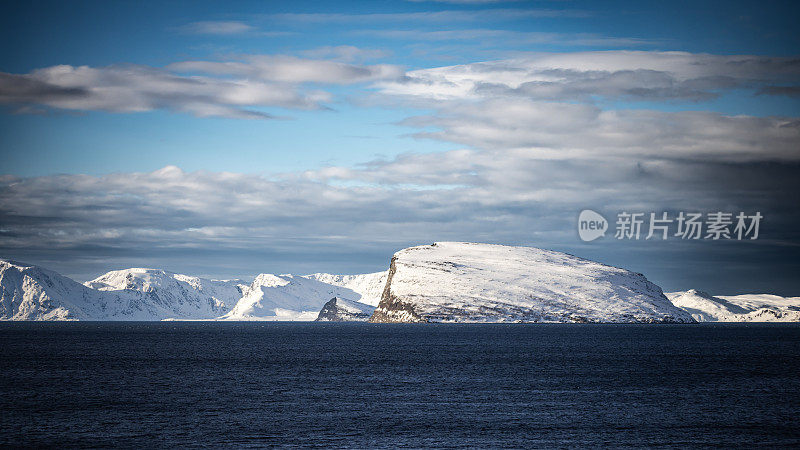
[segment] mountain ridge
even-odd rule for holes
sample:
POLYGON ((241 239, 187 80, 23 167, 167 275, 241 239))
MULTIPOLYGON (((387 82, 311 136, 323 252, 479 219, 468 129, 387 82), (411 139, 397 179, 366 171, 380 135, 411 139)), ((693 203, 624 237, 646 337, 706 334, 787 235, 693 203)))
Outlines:
POLYGON ((52 271, 30 264, 13 261, 0 260, 1 320, 308 320, 314 320, 325 303, 334 296, 353 302, 365 301, 377 304, 378 299, 374 292, 383 288, 372 285, 383 283, 384 272, 359 275, 336 275, 320 273, 302 276, 259 273, 250 284, 239 280, 216 280, 180 274, 160 269, 144 268, 133 268, 110 271, 83 284, 52 271))
MULTIPOLYGON (((426 322, 431 321, 651 322, 674 321, 662 311, 666 305, 621 311, 619 302, 605 314, 597 314, 598 305, 605 307, 599 298, 581 300, 579 293, 586 290, 586 286, 609 297, 641 296, 659 298, 665 294, 642 275, 562 253, 528 247, 514 247, 485 244, 444 242, 400 250, 392 257, 389 270, 357 275, 338 275, 326 273, 303 275, 260 274, 250 283, 239 280, 216 280, 149 268, 113 270, 83 284, 48 269, 17 261, 0 259, 0 320, 317 320, 328 305, 328 319, 363 320, 361 313, 371 311, 370 321, 426 322), (397 283, 409 269, 405 255, 454 245, 471 249, 482 248, 501 253, 478 271, 472 270, 475 263, 446 257, 436 265, 425 268, 426 261, 415 261, 416 269, 433 269, 434 277, 416 281, 417 293, 397 291, 397 283), (426 296, 438 297, 438 306, 427 311, 414 302, 426 296), (535 256, 525 268, 506 266, 520 263, 513 256, 515 251, 535 256), (448 288, 463 297, 446 299, 448 288), (474 284, 480 282, 478 291, 458 285, 474 284), (591 271, 614 275, 604 278, 591 271), (480 277, 494 271, 491 279, 480 277), (518 296, 525 290, 527 301, 518 296), (497 290, 498 282, 508 287, 497 290), (509 299, 498 301, 505 294, 509 299)), ((696 321, 800 321, 800 297, 783 297, 767 294, 750 294, 734 296, 715 296, 696 290, 669 293, 663 298, 673 307, 696 321)))
POLYGON ((670 292, 665 294, 673 304, 687 311, 699 322, 800 322, 800 297, 785 297, 769 294, 747 294, 728 296, 714 296, 702 291, 691 289, 687 291, 670 292))

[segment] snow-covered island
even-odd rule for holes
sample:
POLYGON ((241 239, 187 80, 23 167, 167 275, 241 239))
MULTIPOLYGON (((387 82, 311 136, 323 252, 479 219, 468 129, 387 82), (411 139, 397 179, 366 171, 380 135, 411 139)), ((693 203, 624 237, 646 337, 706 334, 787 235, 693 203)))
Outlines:
POLYGON ((387 282, 379 305, 370 321, 375 322, 542 322, 687 323, 694 322, 690 314, 674 305, 665 297, 660 288, 639 274, 558 252, 534 248, 470 243, 442 242, 430 245, 407 248, 396 253, 392 259, 387 282))
POLYGON ((771 295, 712 296, 695 290, 665 294, 642 275, 562 253, 534 248, 468 243, 444 242, 401 250, 392 257, 389 270, 361 275, 310 274, 304 276, 260 274, 251 282, 239 280, 214 280, 153 269, 134 268, 112 271, 83 284, 49 270, 23 263, 0 259, 0 320, 137 320, 260 320, 421 322, 579 322, 687 323, 697 321, 800 321, 800 297, 787 298, 771 295))

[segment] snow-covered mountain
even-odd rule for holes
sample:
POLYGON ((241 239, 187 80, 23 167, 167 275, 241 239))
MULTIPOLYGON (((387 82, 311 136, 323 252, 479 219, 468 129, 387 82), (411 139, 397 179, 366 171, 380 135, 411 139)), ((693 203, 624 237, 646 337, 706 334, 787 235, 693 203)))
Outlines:
POLYGON ((713 296, 707 293, 693 289, 688 291, 665 293, 672 303, 690 313, 698 322, 800 322, 800 297, 783 297, 767 294, 753 294, 730 296, 713 296))
POLYGON ((663 294, 660 288, 639 274, 562 253, 534 248, 468 243, 443 242, 430 245, 407 248, 396 253, 392 259, 387 284, 378 307, 370 320, 374 322, 686 322, 694 322, 690 314, 674 306, 663 294))
POLYGON ((140 291, 129 289, 114 289, 109 286, 102 290, 83 285, 52 271, 27 264, 0 260, 0 286, 2 290, 2 313, 0 319, 9 320, 160 320, 164 318, 195 318, 199 315, 206 317, 213 317, 214 305, 187 304, 170 295, 164 295, 163 291, 151 289, 140 291))
POLYGON ((98 308, 104 303, 95 292, 72 280, 51 271, 15 261, 0 261, 0 282, 2 311, 0 318, 7 320, 71 320, 86 319, 90 317, 89 312, 98 308))
POLYGON ((349 289, 361 297, 355 298, 349 298, 368 305, 377 306, 380 301, 383 290, 385 286, 389 270, 380 272, 356 275, 336 275, 324 273, 318 273, 303 277, 338 286, 349 289))
POLYGON ((314 320, 325 303, 332 297, 339 297, 356 300, 362 296, 351 289, 326 283, 302 276, 284 275, 259 274, 251 285, 244 289, 243 296, 232 309, 229 313, 225 314, 222 318, 228 320, 314 320))
POLYGON ((364 303, 356 302, 335 297, 324 304, 315 321, 351 322, 356 321, 367 322, 375 310, 375 306, 368 305, 364 303))
MULTIPOLYGON (((170 318, 203 319, 213 319, 228 312, 239 300, 245 287, 239 280, 225 281, 204 279, 155 269, 133 268, 109 272, 84 284, 88 287, 105 292, 126 292, 139 298, 140 303, 166 309, 170 318)), ((159 320, 164 317, 158 317, 153 320, 159 320)))
POLYGON ((250 285, 239 280, 221 281, 178 274, 155 269, 129 269, 113 271, 82 284, 49 270, 24 263, 0 260, 0 320, 154 320, 175 319, 200 320, 361 320, 370 313, 372 321, 446 321, 469 322, 519 321, 566 322, 689 322, 693 316, 697 321, 800 321, 800 297, 787 298, 765 294, 715 297, 695 290, 666 294, 672 303, 644 276, 561 253, 532 248, 460 243, 438 243, 431 246, 411 247, 395 254, 389 271, 357 275, 337 275, 321 273, 303 276, 260 274, 250 285))
POLYGON ((0 319, 9 320, 152 320, 176 319, 197 320, 315 320, 322 306, 333 297, 355 302, 363 301, 377 305, 387 272, 358 275, 315 274, 304 276, 260 274, 252 283, 246 284, 238 280, 213 280, 179 274, 156 269, 135 268, 112 271, 82 285, 57 273, 28 264, 0 260, 0 286, 2 290, 2 312, 0 319))
POLYGON ((303 276, 262 274, 258 275, 251 285, 245 288, 241 300, 221 319, 230 320, 315 320, 324 304, 334 297, 353 302, 359 302, 376 306, 381 296, 376 293, 382 291, 387 272, 358 275, 336 275, 321 273, 303 276))

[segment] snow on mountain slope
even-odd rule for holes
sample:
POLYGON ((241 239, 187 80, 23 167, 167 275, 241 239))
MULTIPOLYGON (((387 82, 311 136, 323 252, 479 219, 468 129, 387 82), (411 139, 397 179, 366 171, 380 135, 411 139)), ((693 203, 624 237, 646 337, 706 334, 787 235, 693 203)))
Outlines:
POLYGON ((675 306, 683 309, 689 313, 699 322, 800 322, 800 297, 783 297, 767 294, 751 294, 732 296, 713 296, 707 293, 693 289, 688 291, 673 292, 665 294, 675 306))
POLYGON ((343 299, 334 296, 331 300, 324 304, 315 321, 324 321, 345 322, 360 321, 367 322, 374 311, 375 307, 367 304, 343 299))
POLYGON ((362 295, 348 288, 319 281, 311 276, 305 276, 260 274, 249 287, 244 289, 243 296, 228 314, 224 315, 222 319, 235 320, 315 320, 322 306, 333 297, 338 297, 348 300, 357 301, 362 295))
POLYGON ((90 315, 81 307, 90 307, 99 299, 91 297, 92 292, 73 280, 61 276, 56 273, 30 265, 13 261, 0 261, 0 286, 2 290, 0 300, 1 311, 0 316, 3 320, 70 320, 87 319, 90 315))
POLYGON ((242 296, 243 286, 237 280, 231 281, 212 280, 168 272, 156 269, 133 268, 109 272, 84 284, 88 287, 107 292, 126 291, 139 297, 142 303, 149 303, 170 311, 168 318, 209 319, 216 318, 230 311, 242 296))
POLYGON ((430 245, 407 248, 396 253, 392 259, 387 283, 380 303, 370 320, 374 322, 515 322, 694 322, 691 315, 671 304, 659 287, 649 282, 643 275, 557 252, 534 248, 468 243, 443 242, 430 245))
POLYGON ((167 305, 155 304, 140 294, 130 290, 112 291, 102 291, 90 288, 54 272, 27 264, 0 260, 0 286, 2 290, 2 312, 0 318, 6 320, 158 320, 179 315, 167 305))
POLYGON ((260 274, 250 286, 237 281, 218 281, 178 274, 156 269, 134 268, 109 272, 83 285, 54 272, 31 265, 0 260, 0 286, 2 290, 0 320, 153 320, 176 319, 199 320, 315 320, 322 306, 333 297, 356 302, 363 299, 377 303, 376 291, 381 291, 385 273, 346 275, 315 274, 303 277, 283 275, 260 274))
POLYGON ((349 289, 361 297, 349 298, 368 305, 377 306, 380 301, 382 293, 386 283, 388 271, 356 275, 336 275, 324 273, 318 273, 304 276, 304 277, 325 283, 349 289))
POLYGON ((640 275, 561 253, 531 248, 459 243, 439 243, 432 246, 414 247, 400 251, 393 257, 390 271, 358 275, 336 275, 320 273, 302 276, 260 274, 250 286, 237 281, 217 281, 151 269, 131 269, 112 271, 83 285, 49 270, 23 263, 0 260, 0 320, 152 320, 175 319, 208 320, 313 320, 319 318, 357 320, 378 305, 372 321, 531 321, 576 322, 589 321, 634 322, 690 321, 690 315, 699 321, 800 321, 800 297, 787 298, 765 294, 715 297, 695 290, 666 294, 674 305, 664 303, 666 299, 658 288, 640 275))

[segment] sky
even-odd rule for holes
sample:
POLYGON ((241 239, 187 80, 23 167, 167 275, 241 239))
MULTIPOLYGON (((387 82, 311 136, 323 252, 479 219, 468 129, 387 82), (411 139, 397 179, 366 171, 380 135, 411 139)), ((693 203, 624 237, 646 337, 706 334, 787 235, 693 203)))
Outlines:
POLYGON ((546 247, 641 272, 667 291, 695 288, 719 295, 762 292, 800 296, 800 201, 800 35, 795 24, 800 8, 795 2, 519 1, 397 1, 365 2, 196 2, 4 2, 0 11, 0 187, 0 257, 38 264, 83 281, 115 268, 150 267, 203 276, 248 278, 258 273, 359 273, 385 270, 392 253, 404 247, 449 240, 546 247), (676 216, 681 212, 763 214, 758 239, 682 239, 670 231, 669 239, 615 239, 615 223, 622 212, 676 216), (584 209, 596 210, 609 221, 610 231, 601 239, 584 243, 577 233, 577 216, 584 209))

